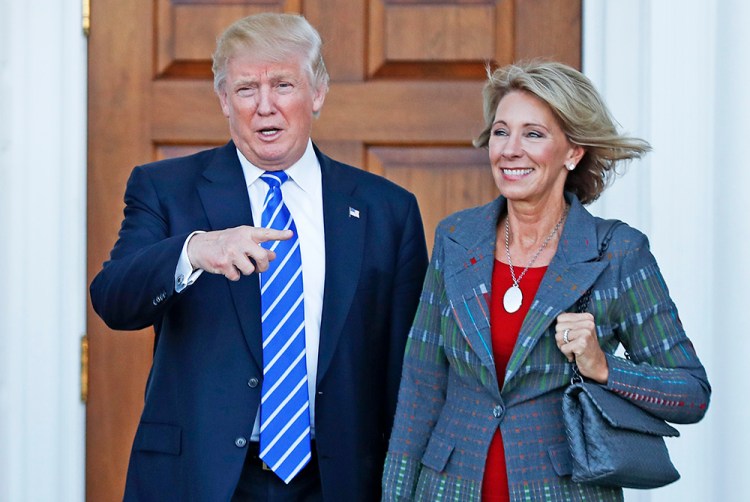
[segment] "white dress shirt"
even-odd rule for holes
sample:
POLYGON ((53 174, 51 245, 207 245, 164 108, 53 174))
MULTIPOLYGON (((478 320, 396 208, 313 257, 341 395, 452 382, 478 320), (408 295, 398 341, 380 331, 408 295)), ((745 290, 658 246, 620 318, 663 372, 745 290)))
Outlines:
MULTIPOLYGON (((320 166, 312 146, 312 142, 308 140, 307 148, 301 159, 285 170, 290 179, 281 186, 283 199, 295 222, 300 243, 304 296, 306 359, 310 405, 311 432, 314 438, 315 394, 319 343, 325 276, 325 247, 322 193, 322 176, 320 166)), ((260 226, 263 203, 269 187, 260 177, 265 171, 253 165, 237 150, 248 190, 253 219, 256 226, 260 226)), ((186 239, 175 274, 175 289, 178 293, 195 282, 203 271, 193 269, 187 257, 187 244, 194 233, 186 239)), ((259 441, 259 414, 256 418, 251 440, 259 441)))

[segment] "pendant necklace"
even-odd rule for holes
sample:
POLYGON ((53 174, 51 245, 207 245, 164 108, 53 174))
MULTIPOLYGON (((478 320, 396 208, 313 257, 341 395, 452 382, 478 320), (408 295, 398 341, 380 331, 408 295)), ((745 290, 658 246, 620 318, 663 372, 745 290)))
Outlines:
POLYGON ((514 313, 519 310, 522 304, 523 298, 522 292, 519 286, 521 280, 540 254, 546 247, 554 235, 555 235, 565 219, 569 208, 566 206, 560 219, 520 275, 516 278, 511 258, 509 247, 509 217, 506 217, 505 228, 505 242, 506 254, 513 283, 506 291, 503 298, 503 306, 507 313, 514 313))

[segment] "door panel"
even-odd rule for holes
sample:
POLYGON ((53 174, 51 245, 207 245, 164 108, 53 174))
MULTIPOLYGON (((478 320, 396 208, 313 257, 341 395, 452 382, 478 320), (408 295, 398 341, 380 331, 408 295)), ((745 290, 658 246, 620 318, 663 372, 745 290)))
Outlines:
POLYGON ((430 248, 434 239, 435 228, 442 218, 456 211, 476 205, 482 201, 489 201, 496 197, 497 189, 487 167, 487 156, 486 151, 467 146, 445 147, 435 146, 431 147, 405 146, 377 147, 369 148, 367 163, 369 170, 386 177, 401 185, 409 188, 419 200, 427 242, 430 248))
MULTIPOLYGON (((127 177, 135 164, 186 154, 225 143, 229 132, 212 87, 211 56, 217 35, 236 18, 264 11, 303 13, 321 33, 332 85, 320 118, 314 124, 313 139, 330 156, 389 178, 417 194, 430 246, 436 223, 450 212, 489 201, 497 195, 484 151, 472 148, 471 140, 482 129, 481 92, 487 62, 495 65, 536 56, 558 59, 580 68, 581 0, 256 0, 92 0, 89 51, 88 279, 92 279, 114 243, 122 216, 122 198, 127 177)), ((150 329, 128 334, 107 329, 89 307, 90 383, 87 416, 87 499, 94 501, 121 500, 129 452, 143 401, 143 393, 151 359, 153 335, 150 329)))

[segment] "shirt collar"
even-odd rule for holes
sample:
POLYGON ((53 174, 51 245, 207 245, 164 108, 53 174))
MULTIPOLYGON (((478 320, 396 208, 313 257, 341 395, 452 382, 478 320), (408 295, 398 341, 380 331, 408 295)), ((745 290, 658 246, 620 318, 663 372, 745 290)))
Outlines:
MULTIPOLYGON (((303 191, 310 192, 314 186, 316 170, 319 174, 320 166, 314 151, 311 139, 308 139, 308 143, 305 151, 300 159, 291 166, 284 170, 286 173, 303 191)), ((260 176, 266 172, 253 164, 237 149, 237 153, 243 172, 248 187, 257 181, 260 176)))

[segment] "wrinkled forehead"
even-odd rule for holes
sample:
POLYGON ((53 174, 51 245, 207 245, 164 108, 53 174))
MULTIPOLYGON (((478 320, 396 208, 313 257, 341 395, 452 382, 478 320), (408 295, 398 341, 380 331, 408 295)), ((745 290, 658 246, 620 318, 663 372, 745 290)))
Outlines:
POLYGON ((227 69, 231 63, 235 66, 238 64, 260 67, 278 67, 283 66, 287 68, 283 71, 292 71, 296 73, 306 73, 311 76, 311 68, 306 56, 306 53, 300 50, 286 49, 277 48, 273 50, 268 49, 264 46, 241 45, 232 48, 227 54, 225 64, 227 69))
POLYGON ((254 80, 291 80, 296 82, 305 80, 309 82, 311 74, 307 69, 302 57, 296 54, 283 60, 270 59, 253 53, 241 52, 228 58, 226 64, 226 71, 227 77, 233 80, 239 78, 254 80))

